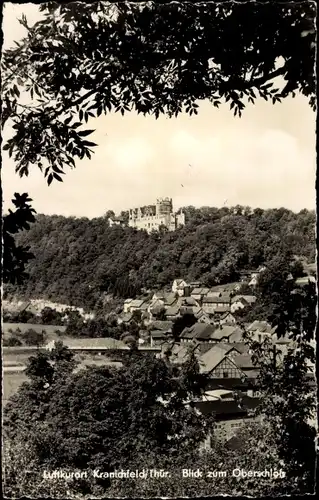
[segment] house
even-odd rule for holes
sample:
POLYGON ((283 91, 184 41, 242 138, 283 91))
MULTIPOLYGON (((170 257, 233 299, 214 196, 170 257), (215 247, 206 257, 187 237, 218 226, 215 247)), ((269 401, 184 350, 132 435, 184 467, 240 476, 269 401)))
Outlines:
POLYGON ((201 323, 212 324, 213 321, 212 320, 209 314, 205 313, 201 308, 196 312, 194 313, 196 320, 201 323))
POLYGON ((249 305, 247 301, 242 297, 239 297, 237 296, 233 298, 230 306, 230 310, 233 314, 234 313, 239 310, 243 309, 249 305))
POLYGON ((25 311, 27 311, 36 316, 40 317, 41 315, 41 311, 32 304, 32 301, 11 301, 4 299, 2 303, 3 312, 16 315, 25 311))
POLYGON ((225 307, 230 309, 230 297, 227 295, 226 297, 208 296, 204 297, 202 301, 202 307, 203 311, 209 314, 214 314, 216 310, 220 310, 221 311, 226 312, 225 307))
POLYGON ((261 342, 267 338, 271 338, 274 334, 276 331, 277 327, 273 327, 266 321, 261 321, 255 320, 255 321, 246 327, 246 330, 249 334, 251 339, 252 339, 258 342, 261 342))
POLYGON ((189 287, 188 286, 185 280, 181 279, 175 279, 173 282, 172 288, 172 292, 175 294, 177 294, 180 296, 184 296, 185 288, 185 287, 189 287))
POLYGON ((200 301, 208 294, 209 290, 209 288, 201 287, 195 287, 191 292, 191 297, 198 301, 200 301))
POLYGON ((316 279, 314 276, 308 275, 310 276, 301 277, 296 279, 295 283, 297 286, 301 286, 301 287, 306 285, 310 283, 316 283, 316 279))
POLYGON ((182 315, 187 314, 194 314, 194 315, 199 312, 201 308, 196 300, 192 297, 183 297, 181 300, 180 314, 182 315))
POLYGON ((264 266, 259 266, 259 268, 255 271, 251 273, 250 281, 249 281, 248 285, 252 287, 254 287, 257 285, 260 274, 260 273, 264 272, 267 268, 264 266))
POLYGON ((202 373, 209 374, 209 379, 238 379, 240 380, 245 377, 244 373, 237 365, 237 357, 241 355, 236 356, 235 360, 231 357, 227 356, 224 349, 219 348, 217 345, 202 355, 199 359, 200 372, 202 373))
POLYGON ((153 294, 153 295, 151 303, 152 307, 155 303, 160 303, 166 306, 167 307, 172 306, 177 300, 176 294, 172 292, 162 291, 158 291, 153 294))
POLYGON ((195 323, 193 326, 185 328, 180 334, 180 338, 181 342, 193 342, 191 341, 199 342, 204 341, 211 342, 211 338, 215 329, 213 325, 202 323, 195 323))
POLYGON ((160 345, 166 342, 172 338, 172 336, 164 331, 158 330, 151 330, 150 335, 150 341, 151 347, 160 345))
POLYGON ((129 298, 124 301, 123 309, 124 313, 128 313, 130 309, 130 305, 133 300, 132 298, 129 298))
POLYGON ((233 295, 240 289, 241 283, 239 282, 232 282, 234 283, 230 283, 222 285, 217 285, 210 288, 209 291, 208 296, 220 296, 220 294, 224 294, 227 293, 231 295, 233 295))
POLYGON ((180 311, 181 307, 181 302, 179 301, 177 301, 174 305, 167 308, 165 314, 166 320, 174 321, 175 320, 182 315, 180 311))
POLYGON ((259 367, 252 362, 252 358, 250 354, 239 354, 241 355, 237 355, 234 359, 237 366, 245 375, 246 379, 254 382, 257 378, 259 373, 259 367))
POLYGON ((108 218, 109 226, 111 227, 116 226, 120 226, 124 227, 126 226, 126 222, 124 218, 120 216, 112 216, 108 218))
POLYGON ((214 414, 214 432, 209 432, 204 442, 201 443, 200 450, 210 450, 213 445, 212 438, 227 442, 227 447, 231 449, 238 449, 242 446, 244 437, 241 437, 241 431, 248 428, 261 417, 255 415, 255 410, 259 403, 259 399, 250 397, 247 394, 227 389, 217 388, 219 389, 207 390, 203 395, 201 400, 197 399, 193 406, 203 415, 214 414))
POLYGON ((130 302, 128 307, 130 312, 132 312, 138 310, 142 311, 147 310, 148 306, 147 302, 146 304, 146 299, 135 299, 130 302))
POLYGON ((128 324, 132 321, 133 317, 133 314, 129 312, 130 313, 125 313, 121 316, 119 316, 117 320, 118 324, 128 324))
POLYGON ((157 320, 152 322, 151 327, 152 330, 163 331, 167 333, 172 333, 173 323, 172 321, 161 321, 157 320))
POLYGON ((217 310, 216 309, 213 319, 214 324, 215 322, 219 324, 219 325, 230 324, 236 324, 236 318, 231 314, 230 310, 227 310, 224 312, 217 310))
POLYGON ((243 339, 243 331, 239 326, 235 325, 221 325, 218 327, 216 327, 212 335, 211 340, 215 342, 230 342, 228 343, 237 342, 241 342, 243 339))
POLYGON ((235 295, 231 300, 231 312, 235 312, 240 309, 242 309, 251 305, 255 303, 256 301, 256 296, 252 295, 235 295))

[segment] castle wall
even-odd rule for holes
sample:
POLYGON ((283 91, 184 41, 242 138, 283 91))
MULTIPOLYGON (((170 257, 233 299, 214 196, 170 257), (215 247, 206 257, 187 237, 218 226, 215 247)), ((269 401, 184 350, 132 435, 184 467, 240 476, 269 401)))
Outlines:
POLYGON ((172 231, 185 224, 185 214, 177 214, 173 213, 173 208, 172 199, 168 198, 156 199, 156 205, 150 205, 129 210, 129 226, 139 229, 143 229, 149 232, 153 230, 158 230, 162 225, 168 228, 168 230, 172 231))

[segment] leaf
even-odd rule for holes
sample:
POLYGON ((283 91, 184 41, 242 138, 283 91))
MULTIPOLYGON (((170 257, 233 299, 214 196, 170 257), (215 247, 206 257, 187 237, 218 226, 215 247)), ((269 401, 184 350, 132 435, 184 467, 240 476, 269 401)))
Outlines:
POLYGON ((94 130, 96 129, 91 129, 93 130, 89 130, 79 131, 77 132, 78 136, 83 137, 87 136, 96 131, 94 130))
POLYGON ((54 165, 53 164, 52 169, 53 171, 57 173, 65 174, 66 173, 62 171, 64 170, 61 170, 58 166, 54 165))
POLYGON ((63 182, 63 180, 57 173, 53 173, 53 177, 60 182, 63 182))
POLYGON ((49 174, 47 181, 48 185, 50 185, 52 183, 53 179, 53 175, 51 174, 49 174))
POLYGON ((71 122, 72 118, 72 116, 71 116, 67 118, 64 122, 65 125, 67 125, 71 122))

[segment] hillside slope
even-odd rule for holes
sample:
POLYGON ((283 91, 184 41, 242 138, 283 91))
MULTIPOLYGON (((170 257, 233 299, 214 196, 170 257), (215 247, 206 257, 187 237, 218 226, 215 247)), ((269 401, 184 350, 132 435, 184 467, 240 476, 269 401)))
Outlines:
POLYGON ((131 228, 114 227, 110 228, 105 217, 94 219, 39 215, 30 230, 20 234, 17 242, 30 246, 35 257, 28 266, 29 279, 22 287, 7 287, 7 293, 28 297, 39 297, 81 306, 92 308, 104 290, 121 297, 126 297, 138 293, 142 287, 148 288, 165 286, 178 276, 190 280, 200 280, 207 286, 238 280, 240 270, 251 269, 271 260, 274 255, 284 252, 304 256, 311 262, 315 257, 315 213, 303 210, 297 214, 285 209, 264 210, 243 208, 221 209, 204 207, 200 209, 186 206, 187 225, 177 231, 148 234, 131 228))

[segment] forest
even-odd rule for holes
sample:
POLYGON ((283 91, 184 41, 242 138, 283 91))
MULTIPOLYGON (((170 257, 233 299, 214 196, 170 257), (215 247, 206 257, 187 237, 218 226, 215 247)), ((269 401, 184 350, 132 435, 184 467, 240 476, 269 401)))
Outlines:
POLYGON ((315 212, 304 209, 297 214, 285 208, 264 210, 238 206, 231 208, 190 207, 183 207, 186 215, 186 226, 173 232, 161 231, 148 234, 133 228, 116 226, 110 227, 106 216, 92 219, 60 216, 37 215, 29 230, 23 231, 16 235, 17 244, 30 249, 34 256, 27 265, 28 279, 21 285, 6 285, 5 297, 42 298, 93 309, 104 294, 108 293, 119 299, 137 295, 146 289, 155 289, 171 285, 173 279, 181 277, 188 280, 200 280, 203 285, 210 286, 239 280, 241 271, 255 269, 260 265, 269 262, 278 255, 302 256, 310 262, 315 260, 315 212))

